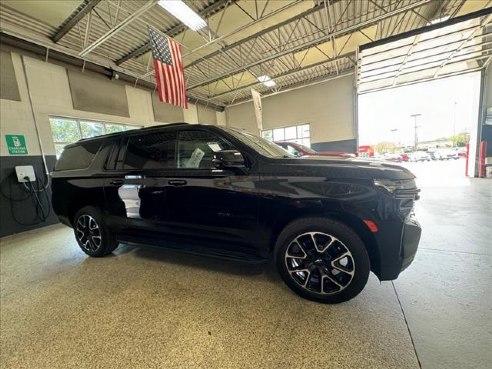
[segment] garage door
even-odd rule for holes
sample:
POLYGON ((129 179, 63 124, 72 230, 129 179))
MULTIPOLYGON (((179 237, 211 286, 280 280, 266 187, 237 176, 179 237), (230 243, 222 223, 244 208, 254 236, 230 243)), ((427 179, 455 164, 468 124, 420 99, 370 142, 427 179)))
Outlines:
POLYGON ((486 67, 492 56, 492 43, 491 8, 482 11, 473 13, 447 21, 441 18, 442 23, 432 24, 427 27, 361 46, 359 51, 358 60, 357 86, 359 94, 386 89, 479 70, 486 67))

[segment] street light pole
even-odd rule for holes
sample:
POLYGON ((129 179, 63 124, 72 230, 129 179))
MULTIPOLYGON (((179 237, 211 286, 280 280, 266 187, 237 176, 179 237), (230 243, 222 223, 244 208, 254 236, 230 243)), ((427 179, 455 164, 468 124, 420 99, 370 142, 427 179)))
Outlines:
POLYGON ((454 113, 453 130, 453 137, 456 136, 456 111, 457 103, 455 100, 454 105, 454 113))
POLYGON ((396 148, 398 148, 399 144, 398 146, 398 142, 397 135, 398 129, 391 129, 390 132, 392 132, 394 134, 393 137, 394 143, 396 148))
POLYGON ((414 118, 414 151, 417 151, 418 143, 418 137, 417 128, 418 130, 417 121, 417 117, 421 116, 423 114, 413 114, 410 116, 414 118))

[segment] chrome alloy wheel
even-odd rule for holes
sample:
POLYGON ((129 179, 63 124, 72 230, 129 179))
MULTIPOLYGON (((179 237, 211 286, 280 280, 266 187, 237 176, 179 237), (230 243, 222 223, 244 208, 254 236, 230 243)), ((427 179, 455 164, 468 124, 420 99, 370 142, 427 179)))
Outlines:
POLYGON ((81 246, 88 251, 94 252, 94 251, 98 250, 101 245, 102 238, 101 237, 101 231, 98 225, 93 217, 87 214, 83 214, 77 219, 76 226, 76 235, 79 241, 81 246))
POLYGON ((317 232, 309 232, 297 236, 288 246, 285 253, 285 263, 288 272, 293 280, 303 288, 310 292, 327 295, 338 293, 345 289, 351 282, 355 273, 355 266, 354 259, 350 251, 340 240, 333 236, 325 233, 317 232))

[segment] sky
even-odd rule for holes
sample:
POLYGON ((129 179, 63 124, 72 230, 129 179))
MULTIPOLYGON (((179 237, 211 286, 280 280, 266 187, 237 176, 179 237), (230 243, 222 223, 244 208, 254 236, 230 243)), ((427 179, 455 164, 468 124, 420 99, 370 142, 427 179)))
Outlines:
POLYGON ((455 103, 456 101, 456 134, 465 131, 470 132, 472 126, 477 124, 480 83, 480 73, 476 72, 453 77, 365 94, 359 96, 359 145, 373 145, 383 141, 388 141, 406 145, 414 145, 414 118, 409 117, 413 114, 422 114, 417 119, 419 142, 432 140, 453 135, 455 103))

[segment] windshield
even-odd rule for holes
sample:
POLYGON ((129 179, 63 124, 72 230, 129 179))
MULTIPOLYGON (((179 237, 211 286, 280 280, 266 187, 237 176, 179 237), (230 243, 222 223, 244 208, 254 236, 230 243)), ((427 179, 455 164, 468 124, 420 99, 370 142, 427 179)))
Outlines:
POLYGON ((251 147, 261 154, 265 156, 277 158, 290 158, 294 156, 287 151, 281 147, 265 139, 245 131, 244 130, 227 128, 221 127, 226 131, 245 144, 251 147))

